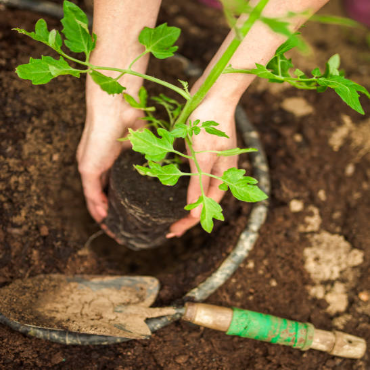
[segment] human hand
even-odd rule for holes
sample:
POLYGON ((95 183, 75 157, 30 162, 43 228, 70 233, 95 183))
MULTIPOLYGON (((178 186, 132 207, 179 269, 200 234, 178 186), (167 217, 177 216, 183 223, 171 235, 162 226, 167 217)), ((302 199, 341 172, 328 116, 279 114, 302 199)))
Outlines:
MULTIPOLYGON (((236 109, 227 105, 223 102, 215 99, 210 99, 202 102, 189 118, 192 122, 198 118, 201 122, 213 120, 221 125, 216 128, 225 132, 229 137, 229 139, 208 134, 203 129, 199 135, 193 135, 193 147, 194 151, 202 151, 206 150, 221 151, 234 148, 236 147, 236 134, 234 114, 236 109)), ((202 172, 209 173, 221 177, 226 170, 237 165, 237 156, 218 156, 214 153, 202 153, 196 155, 202 172)), ((200 206, 190 211, 186 217, 178 221, 171 226, 170 233, 166 236, 169 238, 182 235, 189 229, 199 222, 202 208, 200 206)), ((205 195, 213 199, 219 203, 223 197, 225 192, 219 189, 221 181, 203 175, 202 182, 205 195)), ((198 176, 191 176, 188 189, 187 198, 187 204, 193 203, 202 195, 199 178, 198 176)), ((198 172, 194 161, 190 160, 190 168, 193 173, 198 172)))
POLYGON ((108 202, 107 198, 103 191, 107 181, 107 173, 122 150, 129 147, 129 142, 120 143, 117 139, 123 137, 129 128, 136 129, 144 125, 144 121, 139 119, 144 115, 141 111, 131 108, 126 102, 121 95, 112 96, 103 91, 88 76, 86 86, 86 93, 87 113, 85 126, 81 140, 78 147, 77 154, 78 166, 88 209, 92 217, 99 223, 107 216, 108 202))

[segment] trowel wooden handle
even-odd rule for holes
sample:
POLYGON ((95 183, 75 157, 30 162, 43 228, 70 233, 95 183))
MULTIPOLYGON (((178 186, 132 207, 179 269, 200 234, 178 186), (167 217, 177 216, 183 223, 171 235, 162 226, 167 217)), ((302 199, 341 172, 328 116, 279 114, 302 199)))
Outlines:
POLYGON ((340 332, 336 331, 331 332, 315 329, 313 325, 309 323, 302 323, 281 318, 252 311, 235 308, 229 308, 198 303, 187 303, 185 306, 185 312, 183 319, 198 325, 226 332, 226 334, 254 339, 272 343, 284 345, 303 350, 314 349, 327 352, 333 355, 350 358, 360 358, 365 354, 366 348, 366 343, 364 339, 340 332))

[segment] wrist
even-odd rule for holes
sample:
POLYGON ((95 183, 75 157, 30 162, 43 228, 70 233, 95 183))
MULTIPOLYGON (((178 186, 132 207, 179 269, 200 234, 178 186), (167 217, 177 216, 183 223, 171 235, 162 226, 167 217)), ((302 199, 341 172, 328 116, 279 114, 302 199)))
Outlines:
MULTIPOLYGON (((226 75, 221 75, 214 85, 210 89, 204 99, 203 102, 207 101, 208 102, 216 107, 218 106, 227 107, 235 109, 241 97, 246 90, 253 81, 255 77, 254 75, 240 74, 224 74, 226 75)), ((204 81, 206 76, 203 75, 194 85, 191 90, 191 94, 194 95, 204 81)))

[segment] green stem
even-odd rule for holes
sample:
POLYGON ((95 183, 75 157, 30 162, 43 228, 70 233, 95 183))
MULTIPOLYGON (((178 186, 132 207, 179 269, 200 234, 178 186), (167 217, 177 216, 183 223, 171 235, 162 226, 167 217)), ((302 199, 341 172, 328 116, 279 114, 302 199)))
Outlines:
POLYGON ((142 57, 148 53, 148 51, 144 51, 144 52, 135 58, 131 63, 128 68, 130 71, 135 62, 139 60, 142 57))
MULTIPOLYGON (((151 76, 134 71, 130 69, 122 69, 110 67, 95 66, 87 62, 82 61, 74 58, 66 54, 62 50, 58 50, 59 54, 66 58, 79 64, 85 65, 91 69, 116 71, 121 73, 117 79, 121 77, 122 75, 127 74, 133 75, 156 83, 166 87, 176 92, 184 98, 184 99, 189 100, 191 95, 189 94, 179 87, 167 82, 151 76)), ((135 62, 140 57, 144 55, 142 54, 133 61, 135 62)), ((133 63, 129 66, 131 67, 133 63)))
POLYGON ((204 98, 208 92, 222 73, 239 46, 254 24, 259 18, 264 8, 267 4, 269 0, 260 0, 256 7, 253 9, 248 18, 240 29, 239 32, 241 39, 236 36, 234 38, 221 57, 214 66, 205 80, 198 90, 190 100, 188 100, 177 121, 177 123, 185 123, 190 115, 196 108, 204 98))
POLYGON ((191 158, 194 162, 196 166, 198 173, 200 186, 201 192, 203 197, 205 197, 205 194, 203 186, 202 177, 203 173, 197 160, 195 151, 194 150, 191 141, 188 139, 190 138, 187 138, 185 139, 187 143, 189 148, 192 155, 191 158))
POLYGON ((188 159, 194 159, 193 156, 189 156, 182 153, 178 151, 174 150, 172 151, 170 152, 172 152, 188 159))
POLYGON ((82 61, 69 56, 70 55, 65 54, 62 50, 56 50, 59 54, 66 58, 79 64, 86 65, 84 66, 89 66, 91 65, 87 62, 84 62, 82 61))
POLYGON ((132 70, 126 69, 122 69, 111 67, 94 66, 89 64, 89 67, 94 70, 105 70, 112 71, 121 72, 121 74, 128 74, 143 78, 144 79, 154 82, 158 84, 166 87, 176 92, 184 98, 184 99, 189 100, 190 98, 188 94, 185 91, 178 87, 172 84, 154 77, 144 74, 132 70))

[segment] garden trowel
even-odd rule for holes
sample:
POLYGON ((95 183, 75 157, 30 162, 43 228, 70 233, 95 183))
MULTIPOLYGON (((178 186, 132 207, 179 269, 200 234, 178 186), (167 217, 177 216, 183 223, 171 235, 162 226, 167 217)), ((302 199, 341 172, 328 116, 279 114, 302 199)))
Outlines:
POLYGON ((88 337, 100 336, 131 339, 142 339, 150 337, 151 331, 147 324, 146 320, 151 318, 180 316, 184 320, 201 326, 223 331, 227 334, 284 345, 303 350, 311 348, 327 352, 333 355, 351 358, 361 358, 367 349, 364 339, 336 331, 331 332, 316 329, 311 323, 302 323, 243 309, 222 307, 199 303, 187 302, 184 307, 151 308, 159 291, 159 281, 153 277, 92 276, 86 275, 69 277, 62 275, 54 275, 41 275, 23 280, 17 280, 8 286, 0 289, 0 322, 8 325, 27 334, 64 343, 83 344, 81 339, 84 335, 88 337), (73 333, 77 334, 79 341, 67 340, 73 337, 73 333), (49 331, 53 333, 51 338, 49 331))

